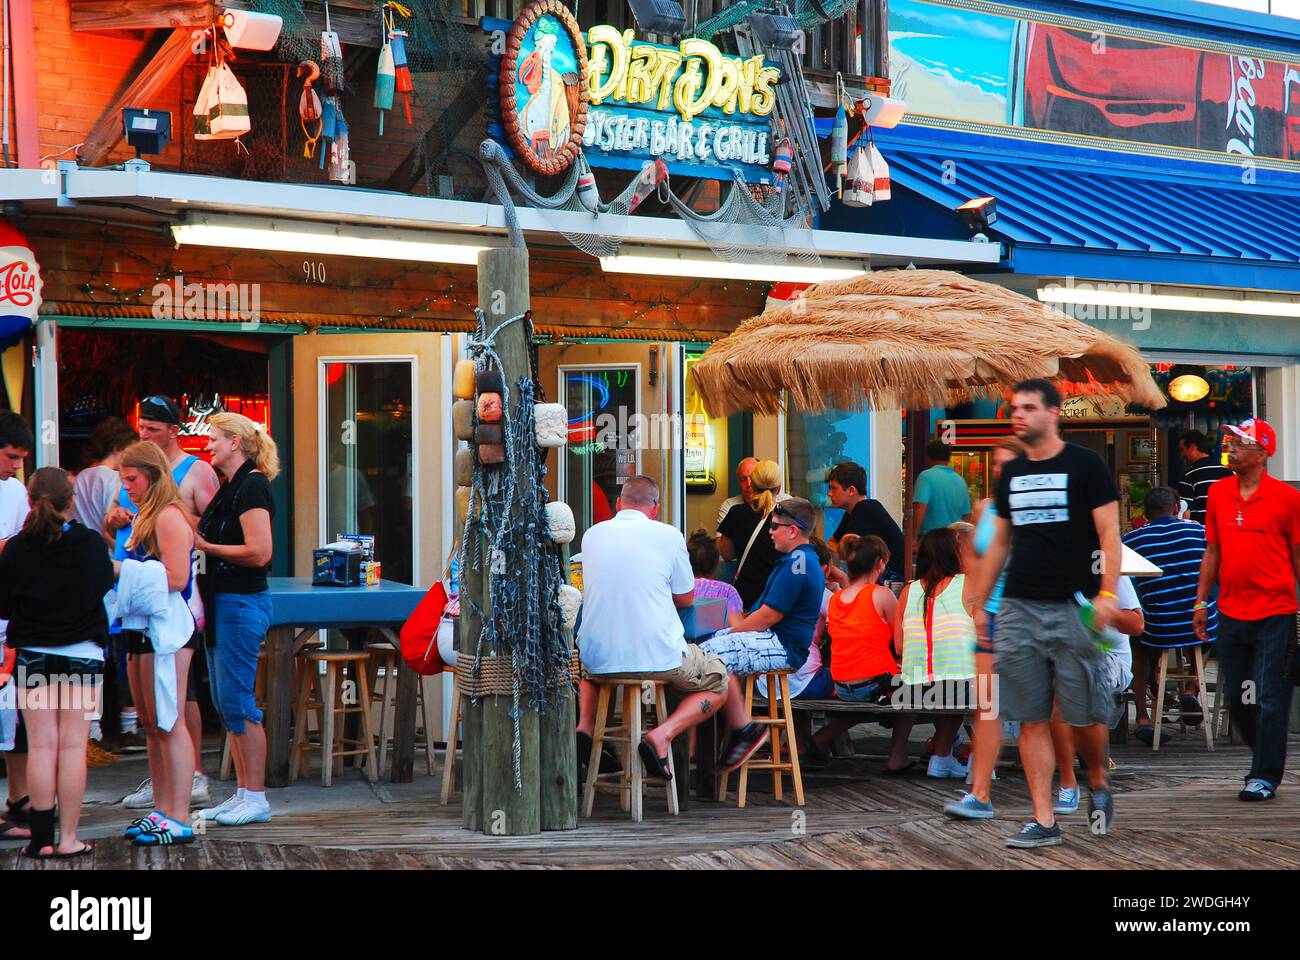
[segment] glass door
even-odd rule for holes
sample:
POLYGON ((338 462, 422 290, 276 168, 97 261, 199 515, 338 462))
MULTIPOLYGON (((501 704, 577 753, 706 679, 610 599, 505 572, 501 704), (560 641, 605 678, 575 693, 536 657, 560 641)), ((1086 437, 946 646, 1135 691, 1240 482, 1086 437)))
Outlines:
POLYGON ((413 396, 416 375, 414 358, 324 358, 320 360, 321 405, 321 543, 331 542, 344 533, 374 535, 375 558, 381 563, 383 579, 414 584, 414 532, 416 528, 413 467, 416 461, 416 429, 413 396))
POLYGON ((640 448, 645 439, 646 425, 642 423, 640 400, 640 368, 635 365, 560 366, 560 394, 569 416, 569 442, 563 450, 560 468, 561 497, 573 510, 576 523, 575 542, 580 543, 583 532, 596 523, 612 518, 622 482, 641 472, 640 448))

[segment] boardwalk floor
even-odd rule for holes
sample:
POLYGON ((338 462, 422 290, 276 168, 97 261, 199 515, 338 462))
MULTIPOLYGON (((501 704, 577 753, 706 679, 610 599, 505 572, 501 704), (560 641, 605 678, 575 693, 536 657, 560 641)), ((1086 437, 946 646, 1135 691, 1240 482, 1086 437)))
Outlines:
MULTIPOLYGON (((1212 755, 1200 737, 1188 732, 1157 753, 1132 742, 1112 749, 1121 769, 1113 784, 1118 821, 1109 837, 1090 837, 1084 812, 1061 819, 1066 841, 1059 847, 1030 852, 1008 849, 1003 842, 1030 816, 1024 777, 1018 769, 1003 765, 992 793, 998 817, 984 822, 955 822, 941 815, 942 804, 960 794, 961 782, 880 776, 884 741, 867 738, 856 741, 866 756, 836 761, 830 769, 806 775, 807 805, 801 809, 752 792, 750 807, 696 800, 680 818, 669 817, 656 795, 647 795, 645 821, 634 825, 609 797, 576 830, 531 837, 489 837, 463 830, 457 801, 447 808, 436 804, 438 778, 423 777, 404 788, 371 787, 353 773, 328 791, 307 783, 271 793, 278 808, 273 823, 234 828, 213 826, 196 845, 159 850, 133 849, 119 832, 134 815, 109 802, 88 803, 83 832, 98 843, 92 857, 64 863, 35 863, 20 857, 13 843, 0 850, 0 869, 324 869, 347 868, 493 869, 611 868, 666 869, 806 868, 842 869, 885 868, 1139 869, 1300 867, 1300 793, 1293 773, 1273 803, 1245 804, 1235 798, 1250 759, 1244 747, 1221 743, 1212 755)), ((92 770, 92 785, 110 774, 92 770)), ((1292 752, 1300 748, 1300 737, 1292 737, 1292 752)))

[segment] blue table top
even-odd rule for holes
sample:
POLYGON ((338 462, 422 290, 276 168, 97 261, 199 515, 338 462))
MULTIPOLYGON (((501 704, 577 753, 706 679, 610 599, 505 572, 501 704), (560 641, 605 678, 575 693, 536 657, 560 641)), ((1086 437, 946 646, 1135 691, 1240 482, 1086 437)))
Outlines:
POLYGON ((271 626, 282 626, 336 628, 363 626, 399 625, 405 622, 427 592, 425 588, 384 580, 374 586, 339 587, 335 586, 313 586, 310 577, 272 577, 267 579, 272 605, 271 626))

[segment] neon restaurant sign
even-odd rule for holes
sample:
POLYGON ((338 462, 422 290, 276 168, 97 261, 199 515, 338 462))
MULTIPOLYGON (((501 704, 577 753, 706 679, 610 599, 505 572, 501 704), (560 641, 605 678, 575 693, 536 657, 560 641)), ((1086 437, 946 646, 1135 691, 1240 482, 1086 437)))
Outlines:
POLYGON ((587 32, 588 54, 587 89, 591 105, 583 138, 591 163, 633 156, 636 166, 649 157, 673 162, 735 167, 764 179, 770 162, 771 133, 768 118, 774 109, 779 68, 765 64, 762 54, 745 59, 724 54, 714 44, 697 38, 683 39, 677 48, 633 41, 633 30, 621 32, 610 26, 595 26, 587 32))
POLYGON ((761 55, 744 58, 724 53, 709 41, 686 37, 676 47, 634 40, 635 32, 600 24, 580 33, 567 10, 553 0, 542 0, 527 7, 514 22, 483 18, 483 29, 503 38, 500 79, 501 139, 516 157, 538 173, 557 173, 567 168, 578 145, 591 166, 639 170, 647 160, 663 159, 673 174, 730 180, 735 172, 748 182, 771 182, 772 117, 781 70, 761 55))

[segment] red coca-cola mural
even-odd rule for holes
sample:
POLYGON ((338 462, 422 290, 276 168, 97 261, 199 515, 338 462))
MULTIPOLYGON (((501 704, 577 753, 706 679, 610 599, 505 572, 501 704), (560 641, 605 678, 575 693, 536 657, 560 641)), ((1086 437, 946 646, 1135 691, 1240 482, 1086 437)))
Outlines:
POLYGON ((1024 83, 1024 125, 1041 129, 1259 157, 1300 159, 1300 65, 1241 54, 1227 54, 1028 22, 1024 83))
POLYGON ((31 246, 21 233, 8 223, 0 220, 0 349, 6 348, 19 340, 35 323, 41 303, 42 283, 40 269, 31 246))

